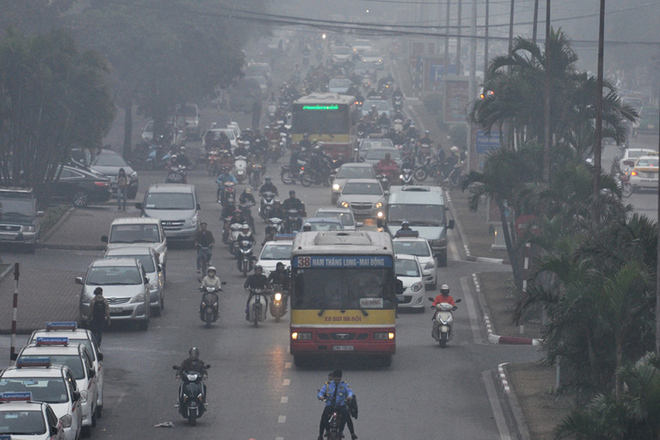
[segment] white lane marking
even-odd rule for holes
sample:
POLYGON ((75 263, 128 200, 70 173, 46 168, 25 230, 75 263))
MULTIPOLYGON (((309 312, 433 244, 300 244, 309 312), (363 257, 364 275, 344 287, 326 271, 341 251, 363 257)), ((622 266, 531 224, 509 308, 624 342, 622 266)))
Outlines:
POLYGON ((282 396, 281 399, 281 403, 288 403, 288 396, 282 396))
POLYGON ((278 423, 282 424, 286 422, 286 416, 284 415, 280 415, 278 418, 278 423))
POLYGON ((128 393, 127 392, 123 392, 118 399, 114 406, 114 408, 118 408, 125 396, 127 396, 128 393))
POLYGON ((467 277, 462 277, 460 280, 469 316, 470 322, 470 326, 472 330, 474 341, 476 343, 482 342, 477 316, 476 310, 473 298, 467 281, 467 277))
POLYGON ((291 382, 291 380, 289 379, 285 379, 284 378, 282 386, 283 385, 284 386, 289 386, 291 382))
POLYGON ((512 440, 511 436, 507 426, 499 398, 493 383, 492 377, 489 371, 482 372, 482 376, 486 389, 493 413, 494 418, 499 431, 501 440, 512 440))
POLYGON ((292 363, 290 362, 286 362, 284 368, 287 369, 291 369, 292 367, 292 363))
POLYGON ((276 440, 284 440, 284 437, 276 437, 276 440))

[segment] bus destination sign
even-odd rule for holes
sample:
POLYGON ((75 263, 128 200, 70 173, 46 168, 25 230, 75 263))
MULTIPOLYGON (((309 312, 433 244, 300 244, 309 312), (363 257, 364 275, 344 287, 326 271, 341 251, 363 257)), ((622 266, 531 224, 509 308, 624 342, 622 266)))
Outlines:
POLYGON ((294 267, 299 268, 387 268, 393 268, 392 258, 388 256, 299 256, 294 259, 294 267))
POLYGON ((303 105, 303 110, 338 110, 340 106, 336 105, 305 105, 304 107, 303 105))

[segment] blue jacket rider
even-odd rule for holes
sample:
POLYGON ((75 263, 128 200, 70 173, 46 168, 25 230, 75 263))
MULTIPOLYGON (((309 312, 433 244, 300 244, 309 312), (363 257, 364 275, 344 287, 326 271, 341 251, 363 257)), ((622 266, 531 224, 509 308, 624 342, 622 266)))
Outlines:
POLYGON ((353 399, 354 395, 348 384, 342 380, 342 370, 336 370, 329 374, 329 381, 325 383, 318 393, 318 400, 325 400, 326 405, 323 412, 319 428, 319 440, 323 440, 324 431, 328 429, 328 421, 334 409, 341 415, 341 421, 340 432, 342 432, 346 423, 348 423, 351 439, 355 440, 358 438, 355 433, 350 414, 347 408, 347 400, 353 399))

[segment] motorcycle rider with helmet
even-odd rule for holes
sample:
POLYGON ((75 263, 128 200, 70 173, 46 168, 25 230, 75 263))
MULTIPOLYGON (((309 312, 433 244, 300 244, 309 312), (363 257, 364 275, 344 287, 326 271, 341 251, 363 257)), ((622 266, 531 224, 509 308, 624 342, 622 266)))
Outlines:
POLYGON ((272 183, 272 181, 271 177, 267 176, 264 178, 265 182, 261 187, 259 190, 259 193, 262 197, 264 192, 271 192, 275 194, 277 196, 279 195, 277 187, 272 183))
POLYGON ((196 232, 195 237, 195 245, 197 248, 197 273, 201 273, 201 268, 202 258, 204 258, 204 252, 203 248, 205 247, 209 248, 209 256, 208 260, 210 261, 211 256, 211 252, 210 248, 215 242, 212 232, 207 230, 207 222, 200 222, 200 230, 196 232))
POLYGON ((289 190, 289 198, 285 200, 282 206, 283 210, 286 211, 290 210, 295 209, 299 211, 304 211, 304 206, 300 199, 296 198, 296 192, 293 190, 289 190))
POLYGON ((231 182, 235 185, 239 184, 237 180, 233 175, 229 173, 230 168, 225 166, 221 167, 221 172, 218 176, 216 180, 216 184, 218 185, 217 194, 217 200, 223 201, 224 197, 225 183, 231 182))
POLYGON ((240 204, 244 204, 249 203, 256 204, 256 201, 252 193, 252 188, 248 187, 247 186, 242 193, 239 198, 239 202, 240 204))
MULTIPOLYGON (((196 346, 189 349, 189 357, 183 360, 175 376, 178 381, 184 372, 198 372, 203 375, 203 379, 208 379, 208 373, 204 363, 199 357, 199 350, 196 346)), ((207 393, 206 385, 203 384, 203 401, 205 404, 207 393)))
POLYGON ((331 167, 332 160, 330 156, 324 151, 323 147, 323 143, 318 142, 314 147, 314 150, 310 157, 310 165, 312 169, 318 173, 321 177, 321 181, 325 182, 328 178, 331 167))
POLYGON ((348 384, 341 380, 343 375, 342 371, 338 369, 331 373, 332 381, 326 382, 317 394, 318 399, 327 401, 323 412, 319 428, 319 435, 318 440, 323 440, 324 431, 328 428, 328 421, 334 409, 341 415, 341 420, 340 433, 343 433, 344 425, 348 424, 352 440, 357 440, 358 436, 355 433, 351 417, 346 405, 354 396, 353 392, 348 384))
MULTIPOLYGON (((255 289, 270 290, 271 288, 270 282, 269 282, 267 277, 263 273, 263 269, 261 265, 256 265, 254 269, 254 273, 249 276, 246 280, 244 284, 244 289, 250 291, 246 304, 246 320, 249 320, 249 307, 250 301, 254 294, 251 289, 255 289)), ((267 296, 263 295, 264 300, 265 300, 267 304, 267 296)))
POLYGON ((289 279, 289 275, 283 262, 278 262, 275 270, 270 273, 268 277, 268 281, 273 285, 280 285, 286 291, 288 291, 289 279))
POLYGON ((243 157, 247 157, 249 150, 248 150, 250 143, 251 142, 247 141, 247 140, 240 143, 239 144, 234 150, 234 157, 243 156, 243 157))
POLYGON ((432 304, 433 308, 434 307, 441 303, 448 303, 455 307, 455 302, 453 298, 450 294, 450 289, 447 284, 443 284, 440 289, 440 294, 436 296, 432 304))

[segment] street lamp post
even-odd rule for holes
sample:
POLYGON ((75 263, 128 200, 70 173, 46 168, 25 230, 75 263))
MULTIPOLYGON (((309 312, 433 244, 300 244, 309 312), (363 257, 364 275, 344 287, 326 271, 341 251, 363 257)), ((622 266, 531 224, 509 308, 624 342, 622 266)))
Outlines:
POLYGON ((604 32, 605 0, 600 0, 599 36, 598 45, 597 89, 595 138, 594 149, 594 186, 593 190, 594 214, 593 222, 598 223, 600 219, 600 184, 601 162, 602 134, 602 105, 604 50, 604 32))

